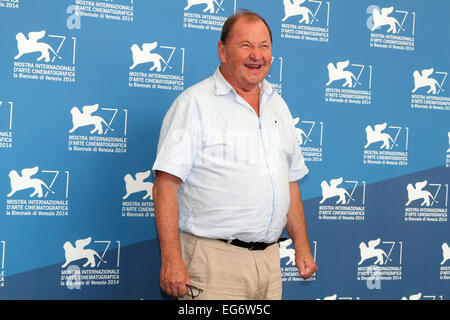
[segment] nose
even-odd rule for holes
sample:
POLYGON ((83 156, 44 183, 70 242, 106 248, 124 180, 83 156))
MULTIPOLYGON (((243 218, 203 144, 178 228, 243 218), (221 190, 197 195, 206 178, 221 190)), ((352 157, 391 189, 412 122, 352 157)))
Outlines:
POLYGON ((263 57, 261 49, 256 46, 254 46, 251 51, 249 57, 254 60, 259 60, 263 58, 263 57))

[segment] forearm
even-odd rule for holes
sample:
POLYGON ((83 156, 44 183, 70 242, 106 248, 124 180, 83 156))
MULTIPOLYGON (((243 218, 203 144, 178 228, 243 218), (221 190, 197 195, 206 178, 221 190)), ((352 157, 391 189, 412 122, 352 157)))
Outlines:
POLYGON ((167 179, 167 174, 162 173, 158 173, 153 188, 153 198, 155 210, 155 217, 159 240, 161 251, 161 257, 163 261, 173 259, 181 258, 178 223, 178 204, 177 197, 178 185, 172 181, 167 179))
POLYGON ((308 239, 306 227, 304 210, 299 188, 297 182, 290 182, 290 196, 291 200, 287 220, 286 228, 294 244, 295 252, 295 260, 300 276, 304 279, 311 277, 318 269, 311 252, 308 239))
POLYGON ((310 249, 305 219, 304 209, 298 185, 296 181, 290 183, 290 207, 288 212, 287 219, 286 229, 289 235, 293 242, 296 252, 303 254, 310 254, 310 249))

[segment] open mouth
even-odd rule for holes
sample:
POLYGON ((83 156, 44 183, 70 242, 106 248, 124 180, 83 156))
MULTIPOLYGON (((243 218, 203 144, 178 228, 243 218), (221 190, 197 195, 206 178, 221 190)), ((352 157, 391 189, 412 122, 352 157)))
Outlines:
POLYGON ((262 68, 262 65, 260 64, 245 64, 246 67, 250 69, 258 69, 262 68))

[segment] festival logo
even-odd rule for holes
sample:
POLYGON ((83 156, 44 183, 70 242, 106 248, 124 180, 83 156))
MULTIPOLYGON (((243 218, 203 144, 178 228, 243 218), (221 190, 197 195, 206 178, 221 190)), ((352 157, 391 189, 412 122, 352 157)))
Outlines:
POLYGON ((319 211, 319 220, 359 221, 365 220, 365 208, 366 186, 366 181, 350 180, 346 180, 342 177, 339 178, 331 179, 330 181, 324 180, 321 183, 322 199, 320 200, 318 209, 319 211))
POLYGON ((308 0, 281 0, 284 7, 284 15, 281 19, 281 38, 318 42, 329 42, 330 1, 308 0))
POLYGON ((129 79, 128 83, 129 87, 140 88, 148 88, 160 90, 169 90, 180 91, 184 90, 184 74, 185 52, 185 48, 180 48, 173 46, 159 45, 157 41, 143 43, 140 47, 138 44, 134 44, 130 47, 132 59, 132 63, 129 68, 129 79), (148 67, 148 72, 146 72, 148 67))
POLYGON ((323 162, 323 144, 324 122, 320 121, 302 120, 298 117, 293 119, 295 127, 297 134, 298 143, 301 147, 305 162, 323 162))
POLYGON ((13 146, 13 111, 14 101, 0 101, 0 150, 5 149, 11 149, 13 146))
POLYGON ((393 6, 381 8, 377 5, 371 5, 367 8, 366 12, 369 16, 366 21, 367 28, 371 31, 370 38, 370 47, 383 48, 394 50, 413 51, 415 44, 414 33, 415 35, 415 25, 416 13, 412 11, 401 10, 397 9, 393 6))
MULTIPOLYGON (((286 239, 286 240, 279 242, 280 254, 281 271, 282 275, 282 281, 292 282, 293 281, 297 282, 304 281, 316 281, 316 272, 309 278, 305 280, 299 275, 295 260, 295 251, 292 244, 292 239, 286 239)), ((313 247, 313 255, 314 261, 317 261, 317 241, 312 241, 313 247)))
POLYGON ((143 181, 151 177, 151 169, 143 172, 138 172, 134 174, 127 173, 124 177, 125 187, 126 192, 122 199, 122 217, 154 217, 154 207, 152 194, 153 188, 153 183, 150 181, 143 181))
POLYGON ((123 109, 108 107, 99 107, 98 103, 94 105, 87 105, 80 107, 73 106, 70 110, 72 125, 68 137, 68 151, 94 152, 109 153, 117 153, 122 154, 127 152, 127 133, 128 109, 123 109))
POLYGON ((373 263, 376 265, 385 265, 388 261, 392 261, 383 249, 377 247, 380 243, 381 239, 379 237, 378 239, 369 241, 367 245, 363 242, 361 242, 359 246, 361 259, 358 263, 358 265, 360 265, 364 262, 369 259, 376 258, 376 259, 373 263))
POLYGON ((414 70, 413 75, 413 79, 414 87, 411 92, 411 108, 433 110, 450 110, 450 98, 444 95, 445 91, 444 89, 446 80, 448 73, 443 71, 435 71, 434 68, 427 68, 429 69, 414 70))
POLYGON ((379 238, 367 241, 367 245, 365 242, 360 242, 359 247, 360 258, 357 269, 357 280, 368 281, 368 285, 369 289, 380 289, 381 285, 381 281, 387 281, 402 280, 402 267, 403 245, 403 241, 383 241, 379 238))
POLYGON ((8 173, 9 177, 11 190, 7 195, 6 206, 6 215, 11 216, 68 216, 69 210, 69 182, 70 172, 61 170, 40 170, 38 166, 29 168, 25 168, 20 171, 12 170, 8 173))
POLYGON ((97 267, 96 258, 99 264, 102 262, 106 263, 102 256, 99 255, 95 250, 91 249, 85 249, 85 247, 91 243, 92 238, 88 236, 88 238, 75 241, 75 248, 68 240, 63 246, 65 253, 65 262, 62 266, 62 268, 66 268, 72 262, 81 260, 86 259, 84 265, 83 263, 83 268, 88 266, 92 268, 97 267))
POLYGON ((438 183, 430 183, 426 180, 410 183, 406 187, 408 201, 405 204, 405 221, 426 222, 438 222, 442 223, 447 222, 448 194, 448 184, 438 183))
POLYGON ((327 67, 328 71, 328 82, 326 83, 325 94, 325 101, 328 102, 349 103, 358 104, 371 104, 372 75, 373 69, 372 65, 356 64, 350 64, 350 60, 346 60, 344 61, 339 61, 335 64, 332 62, 328 63, 327 67))
POLYGON ((224 23, 228 16, 231 16, 236 10, 236 0, 183 0, 186 4, 184 8, 183 25, 184 28, 200 30, 216 31, 221 32, 224 23))
POLYGON ((133 63, 131 67, 130 65, 130 70, 132 70, 138 65, 146 63, 150 63, 152 64, 148 71, 154 71, 156 68, 156 72, 162 72, 162 64, 164 67, 164 72, 166 68, 173 69, 164 59, 160 54, 152 52, 158 45, 156 41, 151 43, 145 43, 142 45, 142 49, 136 44, 132 44, 131 48, 133 63))
POLYGON ((34 31, 25 34, 21 31, 15 35, 18 53, 14 56, 13 77, 23 79, 30 79, 60 82, 67 82, 71 83, 76 81, 76 37, 71 37, 71 42, 66 35, 48 34, 46 30, 34 31))
POLYGON ((440 84, 436 79, 430 77, 434 71, 434 67, 429 69, 423 69, 420 73, 417 69, 413 72, 414 82, 414 89, 412 90, 413 94, 418 89, 424 87, 428 89, 427 94, 432 94, 434 95, 439 94, 440 91, 443 91, 442 87, 447 77, 447 73, 437 71, 436 74, 443 74, 444 76, 440 84))
POLYGON ((386 122, 373 125, 367 125, 365 129, 366 137, 366 144, 364 145, 363 158, 363 163, 366 164, 381 165, 404 166, 408 164, 408 148, 409 128, 401 126, 388 126, 386 122))
POLYGON ((92 236, 87 238, 76 240, 73 245, 70 241, 66 241, 63 246, 65 257, 65 261, 61 268, 61 272, 60 285, 66 287, 71 290, 74 289, 80 289, 84 286, 105 286, 118 285, 120 282, 120 241, 116 241, 117 246, 116 250, 110 248, 113 241, 107 241, 101 240, 92 241, 92 236))

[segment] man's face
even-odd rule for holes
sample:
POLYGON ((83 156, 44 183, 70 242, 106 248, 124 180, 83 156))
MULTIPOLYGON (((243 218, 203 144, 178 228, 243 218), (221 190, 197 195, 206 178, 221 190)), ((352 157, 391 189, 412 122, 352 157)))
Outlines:
POLYGON ((219 56, 222 62, 221 69, 222 73, 227 81, 234 87, 236 86, 245 90, 251 90, 261 82, 269 72, 272 58, 271 49, 271 41, 269 32, 266 26, 261 20, 249 21, 244 16, 237 20, 233 26, 225 44, 220 41, 218 46, 219 56))

